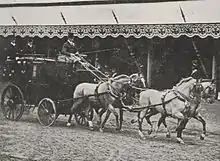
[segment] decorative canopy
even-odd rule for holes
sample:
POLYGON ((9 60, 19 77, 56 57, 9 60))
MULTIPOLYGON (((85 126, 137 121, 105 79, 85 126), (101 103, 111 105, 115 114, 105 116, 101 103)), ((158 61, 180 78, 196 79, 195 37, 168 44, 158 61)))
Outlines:
POLYGON ((5 37, 9 35, 18 35, 22 37, 29 36, 33 37, 34 36, 42 37, 47 36, 51 38, 55 36, 61 38, 67 35, 68 32, 73 32, 75 36, 77 36, 81 38, 87 36, 92 38, 96 36, 103 38, 110 36, 116 37, 121 35, 125 37, 133 36, 137 38, 142 37, 152 38, 156 36, 162 38, 169 36, 175 37, 176 38, 182 35, 185 35, 189 37, 197 36, 204 38, 211 35, 214 38, 220 38, 220 9, 219 11, 220 2, 213 0, 211 1, 197 1, 175 2, 152 3, 122 4, 95 5, 65 6, 23 7, 6 7, 0 8, 0 35, 5 37), (183 21, 185 17, 186 22, 183 21))

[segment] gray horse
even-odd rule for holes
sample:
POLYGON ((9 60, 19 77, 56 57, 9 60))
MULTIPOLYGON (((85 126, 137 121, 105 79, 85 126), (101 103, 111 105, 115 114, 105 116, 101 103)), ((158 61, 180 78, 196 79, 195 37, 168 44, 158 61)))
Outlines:
MULTIPOLYGON (((201 97, 203 102, 211 104, 215 102, 216 88, 216 86, 213 80, 206 81, 202 80, 201 85, 202 85, 201 92, 201 97)), ((193 118, 197 120, 202 123, 203 128, 203 132, 200 136, 201 141, 202 140, 205 138, 206 132, 206 123, 203 117, 201 116, 200 111, 200 103, 196 111, 185 114, 185 115, 188 119, 193 118)), ((165 121, 166 117, 165 115, 161 114, 161 116, 158 122, 157 127, 155 131, 155 135, 156 135, 158 131, 161 124, 162 122, 166 129, 166 136, 169 137, 171 133, 165 121)), ((155 115, 159 113, 158 111, 154 109, 150 109, 146 115, 145 118, 148 123, 151 127, 151 129, 147 132, 150 134, 154 131, 153 126, 153 125, 150 120, 150 117, 155 115)), ((137 122, 137 119, 133 119, 132 122, 133 123, 137 122)), ((185 121, 185 123, 184 127, 185 127, 188 121, 185 121)), ((200 92, 199 90, 198 92, 200 92)), ((196 97, 195 99, 197 99, 196 97)))
MULTIPOLYGON (((100 129, 101 132, 103 132, 103 128, 111 113, 113 113, 116 119, 116 124, 117 130, 120 128, 119 123, 119 119, 118 121, 119 116, 116 110, 115 111, 114 103, 124 97, 131 83, 131 79, 129 76, 125 75, 120 75, 115 77, 108 80, 108 81, 97 84, 89 83, 82 83, 76 86, 73 96, 73 98, 78 100, 73 104, 71 110, 73 113, 83 101, 80 98, 85 99, 85 97, 88 97, 89 101, 86 112, 90 110, 88 109, 104 109, 101 111, 107 111, 106 117, 103 122, 101 122, 100 129)), ((88 118, 88 123, 91 130, 93 130, 93 125, 92 120, 88 118)), ((101 117, 99 112, 98 116, 100 120, 100 116, 101 117)))
POLYGON ((139 135, 143 138, 145 138, 142 132, 142 125, 143 119, 147 117, 147 118, 152 116, 158 113, 161 113, 162 118, 158 121, 161 122, 168 116, 178 119, 177 134, 177 138, 178 142, 183 143, 184 143, 182 139, 182 130, 183 130, 188 119, 186 117, 191 114, 198 110, 200 102, 201 92, 201 88, 197 86, 197 81, 191 77, 182 80, 171 90, 170 90, 163 92, 152 89, 149 89, 140 93, 139 104, 141 106, 145 106, 149 108, 145 108, 138 113, 139 133, 139 135), (190 99, 190 95, 192 94, 192 90, 197 99, 194 100, 190 99), (164 100, 161 99, 163 98, 164 100))

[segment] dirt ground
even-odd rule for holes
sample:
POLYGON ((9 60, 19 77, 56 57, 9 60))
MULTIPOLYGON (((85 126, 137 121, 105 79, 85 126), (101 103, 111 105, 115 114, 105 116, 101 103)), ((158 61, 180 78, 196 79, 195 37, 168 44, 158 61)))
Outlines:
MULTIPOLYGON (((220 161, 220 103, 218 102, 212 105, 203 105, 201 112, 207 122, 207 136, 203 141, 198 138, 202 130, 201 124, 195 120, 190 120, 183 134, 185 144, 181 145, 176 142, 176 134, 172 133, 171 139, 165 137, 164 128, 162 127, 157 137, 152 137, 147 134, 148 124, 144 123, 145 134, 148 138, 145 140, 141 140, 138 135, 137 128, 137 124, 131 124, 130 120, 137 114, 125 112, 124 119, 123 128, 121 132, 115 132, 115 120, 112 116, 106 125, 105 132, 101 134, 96 127, 96 131, 90 131, 86 128, 77 125, 70 127, 65 126, 68 117, 60 116, 53 127, 42 127, 38 122, 36 114, 36 110, 23 116, 20 121, 16 122, 5 120, 0 111, 0 161, 31 161, 35 160, 40 161, 94 161, 163 161, 175 161, 179 160, 194 161, 220 161)), ((175 119, 168 119, 168 123, 170 127, 175 128, 175 119)), ((152 118, 155 125, 158 118, 158 116, 152 118)))

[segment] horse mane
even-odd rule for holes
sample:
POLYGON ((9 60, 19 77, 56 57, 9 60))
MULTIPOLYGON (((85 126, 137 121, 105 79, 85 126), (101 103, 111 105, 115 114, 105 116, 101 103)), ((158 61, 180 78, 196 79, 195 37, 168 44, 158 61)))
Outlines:
POLYGON ((176 86, 178 86, 182 85, 182 84, 187 82, 193 79, 192 77, 188 77, 186 78, 182 78, 179 83, 176 84, 176 86))

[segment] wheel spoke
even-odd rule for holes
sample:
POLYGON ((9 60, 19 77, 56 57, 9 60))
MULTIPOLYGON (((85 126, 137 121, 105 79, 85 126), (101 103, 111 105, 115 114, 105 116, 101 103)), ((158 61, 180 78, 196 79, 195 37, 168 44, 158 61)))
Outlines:
POLYGON ((7 91, 5 95, 6 98, 11 99, 12 97, 12 95, 7 91))
POLYGON ((6 110, 5 111, 5 115, 7 119, 9 119, 10 111, 10 107, 6 110))
POLYGON ((42 125, 49 126, 53 124, 56 118, 56 113, 55 106, 54 102, 50 99, 48 98, 43 99, 39 104, 38 107, 38 117, 39 121, 42 125))
POLYGON ((1 103, 3 111, 4 114, 6 119, 13 120, 19 120, 23 113, 24 108, 23 103, 23 97, 22 93, 18 87, 14 85, 8 85, 5 89, 2 94, 1 103))
POLYGON ((12 97, 13 95, 11 86, 8 90, 9 95, 12 97))
POLYGON ((16 120, 19 115, 22 109, 22 104, 17 104, 15 110, 14 109, 15 113, 15 117, 16 116, 15 118, 16 120))
POLYGON ((9 114, 8 118, 11 119, 11 111, 12 111, 10 107, 9 110, 9 114))
POLYGON ((11 120, 14 120, 14 107, 12 107, 10 108, 11 114, 11 120))

